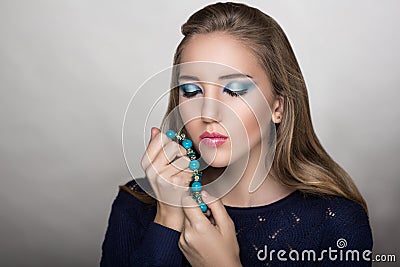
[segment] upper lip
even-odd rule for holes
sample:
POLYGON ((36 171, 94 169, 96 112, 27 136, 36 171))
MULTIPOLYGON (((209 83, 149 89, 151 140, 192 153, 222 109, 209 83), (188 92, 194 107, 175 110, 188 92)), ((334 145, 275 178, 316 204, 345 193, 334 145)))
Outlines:
POLYGON ((200 135, 200 139, 209 138, 228 138, 228 137, 217 132, 213 132, 211 133, 207 131, 206 131, 200 135))

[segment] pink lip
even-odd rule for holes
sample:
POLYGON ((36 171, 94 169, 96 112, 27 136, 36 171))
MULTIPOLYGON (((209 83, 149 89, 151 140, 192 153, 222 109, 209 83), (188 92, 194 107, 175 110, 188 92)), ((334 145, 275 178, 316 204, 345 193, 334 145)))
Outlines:
POLYGON ((226 142, 226 140, 229 138, 226 136, 216 132, 210 133, 207 131, 200 135, 201 142, 208 146, 219 146, 226 142))

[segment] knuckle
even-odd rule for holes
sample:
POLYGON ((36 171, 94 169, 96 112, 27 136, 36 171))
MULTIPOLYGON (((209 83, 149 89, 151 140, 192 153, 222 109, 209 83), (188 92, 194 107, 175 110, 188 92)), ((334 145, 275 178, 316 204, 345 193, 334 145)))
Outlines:
POLYGON ((175 177, 171 177, 170 180, 173 185, 179 185, 180 181, 180 179, 178 177, 174 176, 175 177))
POLYGON ((179 239, 178 244, 181 250, 184 250, 185 249, 187 245, 186 241, 184 237, 184 234, 181 234, 179 239))
POLYGON ((195 230, 199 232, 203 232, 204 228, 202 223, 196 222, 194 222, 193 224, 192 222, 192 226, 195 230))
POLYGON ((178 149, 180 156, 185 156, 186 155, 186 151, 185 148, 179 145, 178 149))
POLYGON ((184 181, 183 185, 187 187, 189 186, 192 180, 191 177, 186 177, 186 179, 184 181))
POLYGON ((181 236, 183 236, 184 242, 185 244, 189 244, 193 238, 193 236, 190 231, 185 231, 185 233, 181 236))
POLYGON ((188 179, 184 177, 181 177, 180 175, 178 176, 173 176, 171 180, 174 185, 183 186, 181 187, 189 186, 189 185, 191 181, 191 180, 188 179))
POLYGON ((165 156, 165 160, 166 158, 168 162, 171 162, 174 158, 173 152, 172 154, 171 151, 173 151, 173 147, 174 143, 173 145, 174 142, 171 142, 162 147, 162 154, 164 158, 165 156))
POLYGON ((147 152, 145 152, 142 157, 141 162, 141 166, 144 171, 147 167, 149 160, 147 152))
POLYGON ((181 171, 187 172, 186 171, 186 169, 190 170, 190 172, 192 172, 188 167, 188 166, 190 162, 190 160, 186 157, 182 157, 178 159, 174 162, 173 161, 173 166, 177 169, 181 171))
POLYGON ((162 186, 166 184, 166 182, 164 178, 160 175, 157 175, 155 181, 156 179, 156 183, 162 186))
POLYGON ((171 141, 167 143, 166 143, 163 148, 166 149, 170 149, 172 150, 177 148, 178 144, 176 142, 172 141, 171 141))
POLYGON ((153 166, 151 165, 147 167, 145 171, 147 177, 151 179, 153 179, 155 176, 156 172, 153 166))

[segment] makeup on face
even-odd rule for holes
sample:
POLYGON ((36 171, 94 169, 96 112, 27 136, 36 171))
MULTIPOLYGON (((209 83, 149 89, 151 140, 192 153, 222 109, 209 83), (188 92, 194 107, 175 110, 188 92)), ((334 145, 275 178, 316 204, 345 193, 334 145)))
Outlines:
MULTIPOLYGON (((251 76, 239 73, 235 73, 231 74, 225 75, 219 77, 220 81, 228 80, 223 87, 221 92, 229 95, 233 97, 242 96, 249 92, 249 91, 255 87, 255 82, 248 80, 253 78, 251 76)), ((178 78, 180 84, 179 87, 181 95, 186 98, 190 98, 200 94, 204 94, 204 90, 201 85, 206 82, 202 81, 196 76, 188 75, 183 75, 178 78)), ((216 83, 215 84, 221 85, 224 83, 216 83)), ((214 83, 212 82, 207 82, 208 83, 214 83)))
POLYGON ((227 141, 228 137, 217 132, 213 132, 211 133, 207 131, 204 131, 199 137, 201 141, 200 142, 208 146, 219 146, 223 144, 227 141))
POLYGON ((225 167, 246 157, 261 143, 265 135, 260 134, 267 132, 267 126, 272 114, 266 97, 272 95, 272 85, 267 75, 250 49, 231 36, 222 33, 220 34, 199 34, 188 42, 182 52, 179 65, 174 72, 177 76, 173 80, 172 88, 175 88, 179 96, 178 100, 180 116, 187 132, 193 139, 194 144, 201 153, 204 161, 214 167, 225 167), (218 132, 230 138, 202 135, 206 131, 210 134, 218 132))

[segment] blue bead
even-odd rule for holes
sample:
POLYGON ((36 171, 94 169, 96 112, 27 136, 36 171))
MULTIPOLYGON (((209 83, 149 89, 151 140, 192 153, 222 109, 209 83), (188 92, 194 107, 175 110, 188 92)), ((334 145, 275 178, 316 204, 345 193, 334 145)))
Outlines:
POLYGON ((182 146, 186 149, 190 149, 192 146, 192 141, 188 139, 187 139, 182 142, 182 146))
POLYGON ((176 135, 176 132, 172 130, 168 130, 166 133, 166 134, 170 139, 174 139, 176 135))
POLYGON ((200 204, 199 202, 199 207, 200 207, 203 213, 205 213, 206 212, 208 208, 206 204, 202 202, 200 204))
POLYGON ((192 160, 191 162, 190 160, 189 168, 194 171, 195 170, 199 169, 200 165, 199 161, 197 160, 192 160))
POLYGON ((202 186, 200 182, 193 182, 191 186, 191 191, 194 192, 200 192, 202 188, 202 186))

